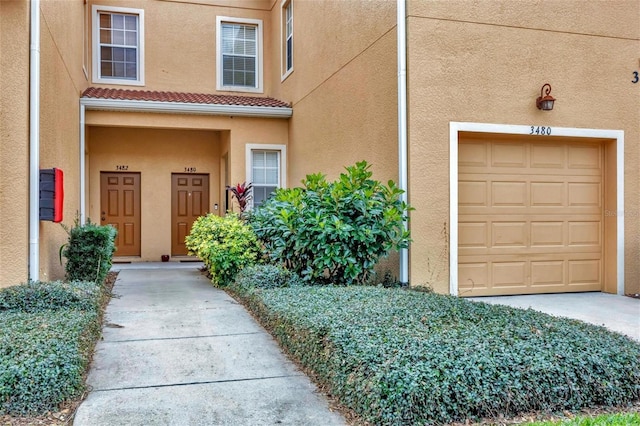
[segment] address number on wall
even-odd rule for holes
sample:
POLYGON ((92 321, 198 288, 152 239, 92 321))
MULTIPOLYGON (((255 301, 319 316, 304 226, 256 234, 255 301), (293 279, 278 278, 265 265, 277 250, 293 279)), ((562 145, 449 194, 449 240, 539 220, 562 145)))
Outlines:
POLYGON ((185 167, 184 170, 185 173, 195 173, 196 171, 196 167, 185 167))
POLYGON ((543 126, 530 126, 530 135, 537 135, 548 136, 552 134, 552 129, 551 127, 543 126))
POLYGON ((128 170, 129 166, 127 165, 116 165, 116 170, 123 171, 124 171, 128 170))

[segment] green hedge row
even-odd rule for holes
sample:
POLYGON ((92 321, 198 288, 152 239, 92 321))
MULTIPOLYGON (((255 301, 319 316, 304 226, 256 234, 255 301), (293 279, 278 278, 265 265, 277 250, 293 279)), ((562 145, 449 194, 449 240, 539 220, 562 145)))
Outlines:
POLYGON ((19 415, 36 414, 56 409, 61 402, 79 395, 83 389, 83 375, 88 365, 93 346, 100 332, 100 306, 107 294, 100 285, 92 282, 75 282, 71 283, 53 282, 34 282, 0 290, 0 415, 5 414, 19 415))
POLYGON ((68 259, 65 267, 67 281, 92 281, 98 283, 103 282, 112 265, 112 256, 116 249, 115 240, 118 231, 110 225, 102 226, 93 223, 89 220, 81 226, 76 218, 74 226, 68 230, 69 237, 68 243, 63 246, 61 253, 68 259))
POLYGON ((315 373, 345 405, 353 409, 369 422, 379 425, 434 424, 504 415, 511 416, 532 411, 572 410, 602 405, 612 406, 640 399, 640 345, 623 336, 578 321, 554 317, 534 311, 477 303, 449 296, 405 290, 368 287, 298 287, 263 289, 234 286, 230 288, 250 307, 289 352, 315 373))

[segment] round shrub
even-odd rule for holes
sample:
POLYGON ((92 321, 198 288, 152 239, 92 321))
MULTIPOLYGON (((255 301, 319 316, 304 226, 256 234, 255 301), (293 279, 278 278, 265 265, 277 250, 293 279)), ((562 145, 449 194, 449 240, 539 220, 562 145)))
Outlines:
POLYGON ((195 220, 192 226, 190 234, 186 237, 185 242, 190 254, 195 254, 204 262, 212 278, 213 283, 220 286, 226 286, 232 282, 238 272, 245 267, 259 262, 261 253, 261 247, 251 227, 247 225, 235 214, 229 214, 223 217, 210 213, 195 220))
POLYGON ((77 218, 74 227, 68 230, 69 237, 68 242, 61 248, 61 254, 65 256, 67 260, 65 267, 67 281, 91 281, 99 283, 103 282, 112 265, 112 258, 116 248, 115 241, 117 230, 109 225, 103 226, 92 223, 89 219, 84 225, 79 225, 77 218))
POLYGON ((402 191, 390 180, 386 186, 371 178, 370 165, 363 161, 345 169, 336 182, 328 182, 322 174, 308 175, 303 182, 304 188, 279 189, 251 215, 250 222, 259 238, 263 242, 271 260, 295 272, 307 281, 345 285, 357 283, 362 284, 367 281, 380 257, 385 256, 391 251, 406 247, 409 242, 409 232, 404 229, 403 222, 407 217, 409 206, 401 200, 402 191))

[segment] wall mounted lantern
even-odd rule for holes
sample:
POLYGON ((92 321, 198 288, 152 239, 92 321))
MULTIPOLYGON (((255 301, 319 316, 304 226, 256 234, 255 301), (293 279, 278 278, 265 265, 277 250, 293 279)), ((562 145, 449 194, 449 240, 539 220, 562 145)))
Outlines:
POLYGON ((536 104, 537 108, 544 111, 548 111, 552 110, 554 105, 555 99, 551 95, 550 97, 551 88, 550 84, 547 83, 542 86, 540 96, 536 100, 536 104), (542 95, 544 91, 544 96, 542 95))

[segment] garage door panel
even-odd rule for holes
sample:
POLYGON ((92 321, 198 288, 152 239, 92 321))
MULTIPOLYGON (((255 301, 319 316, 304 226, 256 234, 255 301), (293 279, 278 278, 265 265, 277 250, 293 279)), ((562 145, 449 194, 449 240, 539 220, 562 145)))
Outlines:
POLYGON ((566 166, 566 148, 562 146, 546 144, 530 144, 531 160, 530 167, 538 169, 564 169, 566 166))
POLYGON ((546 261, 531 261, 531 286, 534 287, 556 285, 563 285, 566 280, 565 271, 567 261, 561 260, 548 260, 546 261))
POLYGON ((485 249, 489 246, 488 229, 488 224, 485 222, 468 222, 466 223, 459 223, 459 229, 463 230, 459 234, 460 237, 458 243, 459 247, 470 248, 478 248, 485 249))
POLYGON ((491 266, 492 282, 492 288, 501 287, 527 287, 527 280, 526 278, 528 274, 527 267, 529 262, 523 261, 511 261, 507 262, 492 262, 491 266))
POLYGON ((529 205, 533 207, 565 207, 565 205, 567 186, 564 182, 553 182, 548 181, 544 182, 530 182, 530 188, 531 200, 529 205))
POLYGON ((566 245, 565 240, 565 232, 566 222, 562 221, 532 221, 530 224, 530 245, 533 247, 544 247, 545 249, 551 247, 562 247, 566 245))
POLYGON ((600 247, 601 243, 601 221, 570 221, 568 224, 568 246, 595 246, 600 247))
POLYGON ((464 144, 465 158, 459 163, 458 254, 460 295, 523 294, 528 293, 601 290, 602 280, 603 209, 602 148, 599 144, 581 143, 533 143, 476 141, 464 144))
POLYGON ((468 180, 466 181, 460 181, 458 186, 460 203, 463 206, 473 206, 486 207, 488 204, 487 189, 488 185, 486 181, 468 180))
POLYGON ((528 226, 525 221, 497 222, 493 221, 491 225, 491 235, 492 247, 526 247, 528 243, 527 233, 528 235, 528 226))
POLYGON ((507 206, 512 207, 517 206, 522 207, 527 205, 527 182, 511 181, 491 181, 492 207, 498 207, 507 206))

